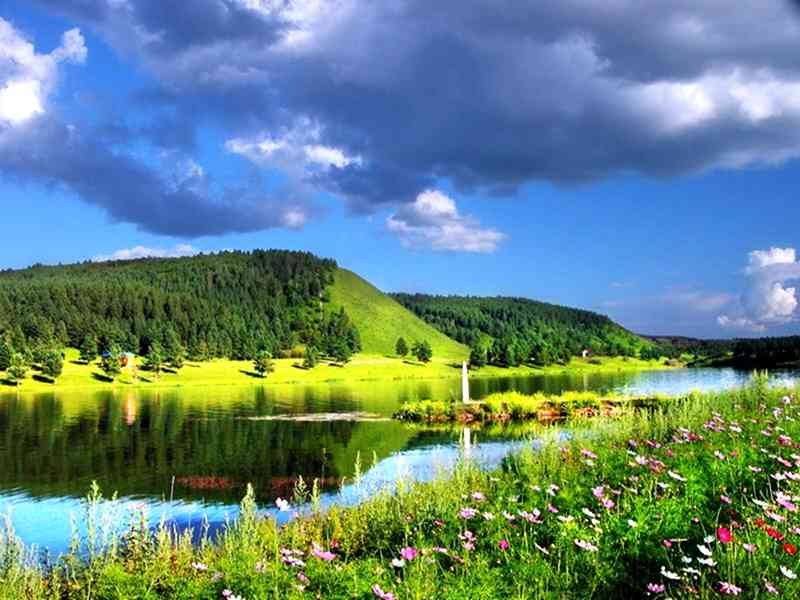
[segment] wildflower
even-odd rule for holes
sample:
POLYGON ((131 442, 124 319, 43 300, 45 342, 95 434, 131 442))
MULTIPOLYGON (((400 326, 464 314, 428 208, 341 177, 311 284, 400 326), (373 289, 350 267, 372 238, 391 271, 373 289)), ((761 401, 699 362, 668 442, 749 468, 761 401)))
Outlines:
POLYGON ((682 578, 677 573, 670 571, 666 570, 662 565, 660 572, 660 574, 664 577, 668 579, 675 580, 679 580, 682 578))
POLYGON ((664 592, 666 588, 665 584, 653 583, 648 583, 646 588, 649 593, 659 594, 664 592))
POLYGON ((591 552, 596 552, 599 550, 597 546, 585 540, 575 539, 574 542, 576 546, 584 550, 591 552))
POLYGON ((199 571, 204 572, 208 570, 208 566, 204 563, 200 562, 192 562, 191 564, 191 568, 197 571, 199 571))
POLYGON ((401 568, 405 567, 406 563, 405 560, 401 559, 392 559, 391 562, 391 566, 395 568, 401 568))
POLYGON ((667 548, 671 548, 672 544, 672 541, 668 539, 664 539, 662 542, 663 545, 667 548))
POLYGON ((727 582, 719 581, 720 589, 720 593, 728 595, 739 595, 742 590, 738 587, 733 584, 727 582))
POLYGON ((474 491, 471 496, 473 500, 477 502, 481 502, 485 500, 486 499, 485 495, 481 492, 477 491, 474 491))
POLYGON ((515 520, 515 516, 514 515, 507 512, 508 511, 504 511, 503 510, 502 515, 506 520, 510 522, 515 520))
POLYGON ((552 513, 556 514, 559 512, 557 508, 553 505, 552 504, 548 504, 547 510, 552 513))
POLYGON ((587 508, 583 508, 582 511, 585 515, 593 519, 596 518, 596 514, 587 508))
POLYGON ((731 500, 728 496, 724 495, 721 495, 720 498, 721 502, 725 504, 729 505, 733 502, 731 500))
POLYGON ((412 547, 405 547, 401 549, 400 554, 402 558, 408 561, 412 561, 418 556, 418 552, 416 548, 412 547))
POLYGON ((493 520, 495 517, 493 513, 487 512, 483 512, 482 515, 483 519, 487 521, 493 520))
POLYGON ((372 593, 373 591, 374 596, 380 600, 396 600, 396 596, 392 593, 383 591, 379 585, 375 584, 372 588, 372 593))
POLYGON ((755 552, 757 548, 758 547, 754 544, 750 543, 744 543, 743 546, 744 550, 750 553, 755 552))
POLYGON ((717 563, 711 558, 698 558, 698 563, 702 564, 702 565, 711 567, 716 566, 717 563))
POLYGON ((793 580, 797 578, 797 575, 791 570, 783 566, 780 566, 780 570, 783 575, 787 578, 793 580))
POLYGON ((635 528, 639 525, 638 524, 635 520, 629 519, 628 518, 627 523, 630 528, 635 528))
POLYGON ((732 542, 733 538, 731 533, 729 529, 724 527, 719 527, 717 530, 717 538, 721 543, 726 544, 732 542))
POLYGON ((477 515, 478 511, 472 508, 466 507, 468 508, 462 508, 460 512, 459 511, 459 516, 464 519, 472 519, 477 515))
POLYGON ((302 572, 298 572, 296 576, 296 577, 301 583, 306 584, 310 583, 310 579, 302 572))
POLYGON ((679 474, 671 470, 667 472, 668 476, 677 481, 684 482, 688 480, 679 474))
POLYGON ((278 508, 280 512, 287 512, 291 510, 290 503, 284 499, 280 497, 276 499, 275 503, 278 508))
POLYGON ((712 552, 707 546, 703 545, 698 545, 697 547, 700 552, 705 556, 709 557, 713 554, 712 552))
POLYGON ((605 495, 605 486, 601 485, 600 486, 594 487, 592 490, 593 495, 598 499, 602 499, 605 495))
POLYGON ((328 561, 328 562, 333 560, 337 557, 333 552, 327 551, 323 551, 319 546, 315 544, 311 552, 313 556, 321 560, 328 561))
POLYGON ((589 459, 596 460, 598 457, 595 453, 588 449, 584 448, 582 448, 580 452, 582 456, 589 459))
POLYGON ((264 573, 266 569, 266 565, 261 561, 259 561, 255 563, 254 568, 255 572, 260 573, 264 573))
POLYGON ((784 538, 783 534, 771 527, 766 527, 765 530, 768 535, 774 539, 779 540, 777 541, 782 541, 784 538))
POLYGON ((772 583, 765 579, 764 582, 765 588, 767 592, 774 595, 778 595, 779 591, 772 583))
POLYGON ((230 589, 224 589, 222 592, 222 596, 227 600, 244 600, 242 596, 235 595, 230 589))
POLYGON ((776 513, 770 511, 766 511, 765 514, 770 518, 777 522, 783 522, 785 521, 785 517, 776 513))
POLYGON ((503 539, 498 542, 498 546, 500 550, 505 551, 509 549, 510 545, 508 541, 504 539, 503 539))
POLYGON ((535 545, 536 549, 543 553, 543 554, 548 555, 550 554, 548 550, 534 542, 534 547, 535 545))
POLYGON ((797 554, 797 547, 793 544, 787 542, 783 544, 783 548, 785 552, 793 556, 797 554))
POLYGON ((612 509, 615 505, 615 504, 612 500, 608 498, 604 498, 602 501, 602 505, 608 510, 612 509))

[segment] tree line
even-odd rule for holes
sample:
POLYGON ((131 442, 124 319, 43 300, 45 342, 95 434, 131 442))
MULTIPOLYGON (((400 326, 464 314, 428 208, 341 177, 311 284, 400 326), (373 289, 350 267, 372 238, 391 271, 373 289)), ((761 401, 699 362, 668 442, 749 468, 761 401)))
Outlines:
POLYGON ((623 356, 638 356, 643 349, 650 351, 652 344, 629 332, 606 317, 595 313, 521 298, 488 298, 397 293, 392 296, 404 306, 441 332, 471 347, 470 363, 475 366, 490 364, 501 366, 515 366, 527 363, 544 365, 567 361, 585 350, 598 355, 623 356))
POLYGON ((263 351, 277 357, 301 346, 344 359, 360 349, 359 333, 344 310, 331 309, 327 288, 333 281, 336 261, 319 258, 309 253, 258 249, 250 252, 226 252, 182 258, 97 262, 52 266, 36 265, 27 269, 0 271, 0 353, 21 357, 29 364, 40 363, 42 353, 63 351, 66 346, 80 348, 86 360, 101 354, 128 352, 179 364, 185 357, 200 361, 217 357, 253 361, 263 351))

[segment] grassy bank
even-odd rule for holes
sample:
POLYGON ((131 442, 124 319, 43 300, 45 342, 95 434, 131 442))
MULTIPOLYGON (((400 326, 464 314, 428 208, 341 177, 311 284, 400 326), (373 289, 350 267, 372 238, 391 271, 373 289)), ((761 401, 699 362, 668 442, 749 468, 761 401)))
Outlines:
MULTIPOLYGON (((125 371, 113 382, 108 381, 96 363, 86 364, 78 360, 78 350, 68 349, 62 375, 54 382, 41 377, 33 370, 19 386, 11 385, 0 371, 0 391, 38 392, 65 389, 98 389, 114 387, 190 387, 248 385, 305 384, 343 382, 457 378, 461 376, 461 363, 451 358, 436 356, 429 364, 422 364, 412 359, 373 354, 358 354, 345 366, 323 361, 313 369, 301 368, 302 359, 276 359, 274 372, 263 378, 254 373, 252 361, 215 360, 204 362, 188 362, 178 373, 165 371, 158 377, 140 368, 138 381, 134 380, 130 372, 125 371)), ((616 358, 601 358, 590 361, 575 358, 570 364, 538 368, 525 366, 512 368, 487 367, 471 372, 470 377, 494 377, 545 374, 605 372, 669 368, 663 362, 616 358)))
MULTIPOLYGON (((507 460, 502 470, 484 474, 466 465, 430 484, 399 484, 397 494, 383 493, 355 508, 330 510, 277 529, 274 521, 256 518, 253 498, 244 499, 242 516, 218 541, 193 545, 188 535, 174 536, 164 529, 152 535, 134 523, 123 541, 101 535, 102 518, 89 512, 91 537, 81 547, 93 558, 81 560, 76 553, 53 565, 35 566, 13 539, 0 542, 0 598, 250 598, 450 598, 718 598, 725 595, 798 597, 800 522, 797 505, 800 423, 798 400, 784 391, 769 390, 762 379, 748 389, 694 397, 690 402, 670 403, 653 412, 627 414, 618 419, 578 422, 569 441, 544 435, 542 448, 529 449, 507 460)), ((308 499, 305 492, 299 491, 294 503, 308 499)))
POLYGON ((548 395, 541 393, 527 395, 514 391, 491 394, 482 400, 465 403, 461 402, 434 400, 421 400, 404 403, 394 414, 395 419, 419 423, 503 423, 511 421, 550 420, 579 416, 586 417, 620 417, 624 412, 645 408, 654 408, 671 399, 652 396, 641 397, 614 396, 586 391, 566 392, 560 395, 548 395))

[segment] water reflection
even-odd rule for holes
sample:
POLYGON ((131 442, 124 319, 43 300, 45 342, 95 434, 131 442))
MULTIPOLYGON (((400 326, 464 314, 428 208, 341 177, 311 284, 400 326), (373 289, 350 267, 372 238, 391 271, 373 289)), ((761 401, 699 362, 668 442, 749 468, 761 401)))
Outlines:
MULTIPOLYGON (((351 487, 340 488, 343 479, 352 477, 359 455, 361 464, 375 464, 365 475, 365 486, 392 483, 401 472, 415 478, 429 477, 438 465, 447 465, 464 448, 478 459, 503 455, 520 443, 521 430, 513 427, 480 432, 481 443, 475 444, 475 432, 423 431, 389 420, 346 420, 324 421, 260 420, 254 417, 290 414, 364 412, 387 417, 404 401, 431 398, 460 400, 461 381, 421 381, 303 386, 273 386, 150 391, 117 390, 88 393, 0 394, 0 512, 12 508, 12 520, 23 540, 56 550, 65 549, 69 534, 69 513, 80 513, 81 500, 95 479, 106 493, 119 492, 124 506, 146 504, 154 522, 164 513, 177 522, 199 524, 205 514, 213 523, 233 514, 248 482, 254 485, 258 499, 265 504, 290 494, 299 477, 320 480, 326 502, 352 502, 356 496, 351 487)), ((632 393, 680 393, 688 390, 730 387, 743 384, 750 375, 730 370, 676 370, 672 371, 474 379, 469 383, 473 399, 498 391, 559 393, 565 390, 626 390, 632 393)))

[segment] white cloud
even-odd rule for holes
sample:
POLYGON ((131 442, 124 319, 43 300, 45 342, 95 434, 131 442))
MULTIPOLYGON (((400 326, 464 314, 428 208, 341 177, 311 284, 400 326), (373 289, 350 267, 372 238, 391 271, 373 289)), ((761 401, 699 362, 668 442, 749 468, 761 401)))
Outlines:
POLYGON ((277 136, 264 134, 248 138, 233 138, 226 141, 225 147, 228 152, 241 155, 257 165, 267 168, 279 168, 299 175, 308 170, 325 169, 332 167, 343 168, 352 164, 360 165, 362 161, 361 157, 347 155, 342 149, 319 143, 322 136, 321 128, 307 119, 300 119, 290 128, 285 129, 277 136))
POLYGON ((460 214, 453 200, 438 190, 426 190, 418 195, 414 203, 404 206, 386 220, 387 229, 397 235, 405 247, 425 247, 440 251, 450 251, 484 253, 494 252, 500 242, 506 239, 507 235, 492 228, 482 229, 474 219, 460 214))
POLYGON ((91 259, 95 262, 102 262, 120 260, 130 260, 151 257, 155 257, 159 258, 192 256, 200 253, 200 250, 188 244, 179 244, 170 249, 154 247, 147 247, 140 245, 115 251, 107 255, 97 255, 91 259))
POLYGON ((0 17, 0 122, 12 125, 19 124, 45 112, 47 99, 57 83, 59 63, 68 62, 79 64, 85 62, 87 51, 82 34, 78 29, 71 29, 63 34, 61 45, 49 54, 37 53, 32 43, 28 41, 7 21, 0 17))
POLYGON ((749 254, 748 264, 744 271, 747 286, 741 296, 740 303, 733 313, 720 315, 717 320, 720 325, 727 328, 735 328, 756 331, 765 331, 768 327, 787 324, 797 319, 798 300, 796 287, 789 287, 787 283, 800 279, 800 264, 797 260, 795 248, 780 248, 774 247, 767 250, 755 250, 749 254))

